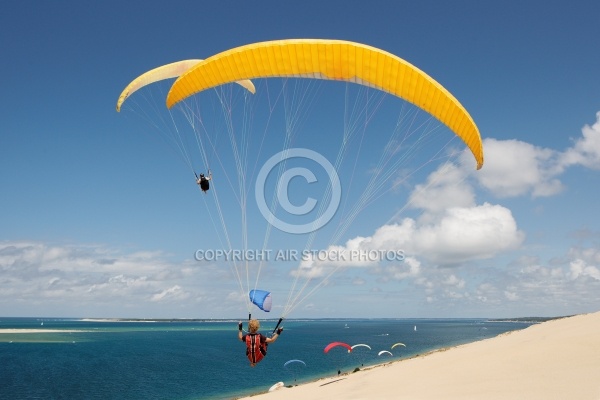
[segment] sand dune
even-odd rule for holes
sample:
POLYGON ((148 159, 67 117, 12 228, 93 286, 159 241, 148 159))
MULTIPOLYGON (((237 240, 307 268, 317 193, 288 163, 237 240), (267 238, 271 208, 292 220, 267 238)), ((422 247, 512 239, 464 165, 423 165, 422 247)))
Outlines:
POLYGON ((600 312, 554 320, 478 342, 464 345, 342 376, 321 380, 291 388, 285 388, 251 398, 255 400, 336 399, 462 399, 506 399, 547 400, 555 399, 600 400, 600 312))

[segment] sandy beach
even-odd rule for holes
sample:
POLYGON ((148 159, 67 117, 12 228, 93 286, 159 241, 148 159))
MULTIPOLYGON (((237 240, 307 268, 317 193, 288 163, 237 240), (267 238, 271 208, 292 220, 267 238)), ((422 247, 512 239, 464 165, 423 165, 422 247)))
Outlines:
POLYGON ((493 338, 431 353, 426 355, 383 365, 359 372, 321 380, 250 397, 255 400, 296 399, 418 399, 422 400, 435 399, 509 399, 544 400, 557 399, 600 400, 600 312, 549 321, 493 338))

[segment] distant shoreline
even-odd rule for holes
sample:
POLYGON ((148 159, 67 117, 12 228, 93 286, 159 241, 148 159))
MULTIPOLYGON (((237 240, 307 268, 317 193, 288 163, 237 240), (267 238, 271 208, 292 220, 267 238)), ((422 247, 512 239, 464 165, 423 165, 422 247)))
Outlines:
POLYGON ((487 320, 485 321, 491 323, 498 322, 504 322, 527 323, 541 323, 553 320, 571 317, 575 315, 567 315, 569 316, 546 317, 530 317, 508 318, 496 318, 487 320))

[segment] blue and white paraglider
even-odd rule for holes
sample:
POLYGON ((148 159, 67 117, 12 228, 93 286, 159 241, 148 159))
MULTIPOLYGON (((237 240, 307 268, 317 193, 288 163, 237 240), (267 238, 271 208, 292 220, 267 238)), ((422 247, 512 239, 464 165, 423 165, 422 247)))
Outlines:
POLYGON ((271 293, 267 291, 263 290, 250 290, 249 295, 250 301, 262 310, 266 312, 270 312, 272 306, 272 302, 271 293))
POLYGON ((284 367, 293 374, 294 378, 294 382, 296 382, 297 375, 302 369, 306 367, 306 363, 304 361, 296 359, 295 359, 287 361, 288 362, 284 363, 284 367))

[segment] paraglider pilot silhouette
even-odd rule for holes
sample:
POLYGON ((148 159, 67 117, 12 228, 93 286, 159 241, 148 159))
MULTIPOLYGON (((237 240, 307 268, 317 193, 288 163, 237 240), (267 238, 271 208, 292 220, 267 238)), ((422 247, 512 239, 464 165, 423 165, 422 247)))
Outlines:
POLYGON ((283 327, 279 327, 271 338, 269 338, 259 333, 258 330, 260 328, 260 324, 258 320, 253 319, 248 322, 248 333, 244 335, 242 331, 242 322, 239 322, 238 326, 239 330, 238 335, 239 340, 246 343, 246 354, 250 362, 250 366, 253 367, 265 357, 267 353, 267 348, 268 344, 275 342, 283 331, 283 327))
POLYGON ((197 177, 197 183, 200 187, 203 192, 205 193, 209 190, 210 186, 209 182, 212 178, 212 173, 211 175, 210 169, 208 173, 210 175, 207 177, 202 173, 198 176, 197 177))

